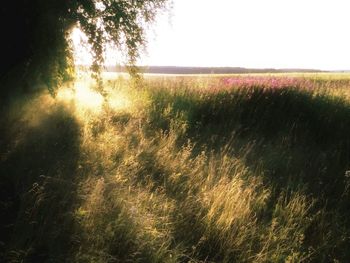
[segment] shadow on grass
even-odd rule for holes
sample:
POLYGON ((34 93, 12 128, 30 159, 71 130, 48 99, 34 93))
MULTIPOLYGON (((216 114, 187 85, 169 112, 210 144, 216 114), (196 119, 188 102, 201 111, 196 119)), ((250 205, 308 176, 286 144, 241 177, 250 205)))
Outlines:
POLYGON ((49 114, 43 118, 39 124, 33 127, 26 127, 26 123, 7 123, 2 119, 5 128, 1 131, 3 138, 1 142, 2 150, 2 157, 0 161, 0 167, 1 181, 0 185, 1 195, 0 217, 1 221, 0 235, 1 249, 1 257, 10 262, 63 262, 69 253, 73 240, 73 223, 72 213, 76 192, 75 176, 79 155, 80 133, 78 124, 72 115, 62 107, 57 107, 49 114))
MULTIPOLYGON (((228 96, 204 103, 195 110, 195 122, 191 121, 189 134, 199 142, 202 138, 215 137, 214 144, 219 145, 225 143, 230 136, 230 132, 235 131, 238 144, 250 144, 251 148, 247 156, 247 164, 254 167, 259 161, 267 172, 266 176, 271 183, 275 183, 284 187, 293 187, 293 182, 300 183, 306 183, 310 192, 316 196, 324 194, 327 199, 337 199, 344 191, 344 178, 345 172, 350 166, 350 105, 344 101, 324 95, 317 95, 293 89, 281 90, 266 90, 256 89, 251 92, 228 96)), ((232 144, 236 143, 234 138, 232 144)))
POLYGON ((344 189, 344 177, 346 170, 350 168, 350 107, 348 103, 338 98, 330 97, 326 95, 316 95, 306 91, 294 89, 267 89, 253 88, 249 89, 234 90, 224 93, 214 94, 198 99, 199 95, 195 93, 177 95, 171 94, 161 97, 162 101, 156 101, 156 106, 151 114, 155 124, 165 131, 169 129, 171 120, 181 116, 188 127, 186 132, 179 141, 180 144, 185 143, 189 137, 196 145, 199 153, 203 146, 210 150, 220 151, 228 142, 232 147, 233 154, 244 154, 248 165, 252 167, 263 165, 268 180, 272 183, 286 187, 291 181, 307 183, 310 191, 317 196, 323 193, 337 199, 344 189), (159 115, 168 104, 172 107, 166 119, 159 115), (246 149, 250 148, 249 152, 239 153, 240 149, 246 149), (163 118, 162 122, 157 121, 163 118))
MULTIPOLYGON (((340 235, 346 236, 350 229, 349 214, 349 195, 346 191, 350 184, 345 174, 350 168, 350 104, 342 99, 324 94, 318 94, 304 90, 291 88, 279 89, 268 89, 252 88, 207 95, 190 91, 175 93, 165 91, 161 94, 155 94, 152 109, 150 113, 150 123, 153 128, 163 130, 166 134, 176 122, 186 126, 186 131, 177 139, 180 148, 190 139, 195 144, 194 157, 204 149, 219 153, 223 148, 230 149, 230 154, 244 159, 245 164, 253 171, 258 170, 263 171, 264 183, 273 187, 274 191, 271 198, 271 210, 282 192, 298 192, 302 190, 306 195, 316 199, 315 211, 326 207, 327 216, 331 225, 327 226, 332 232, 330 239, 335 248, 327 253, 346 262, 350 257, 346 248, 350 243, 349 239, 338 240, 340 235), (330 219, 336 215, 340 217, 334 221, 330 219)), ((201 242, 203 227, 198 219, 201 209, 197 207, 182 207, 179 201, 178 217, 184 216, 175 221, 179 223, 175 228, 174 239, 188 242, 188 245, 199 244, 196 250, 199 259, 218 261, 222 260, 219 250, 219 242, 213 237, 201 242), (196 229, 196 234, 190 231, 196 229)), ((311 226, 305 240, 309 245, 319 241, 316 236, 320 233, 314 233, 311 226)), ((327 262, 332 256, 327 259, 323 254, 317 260, 327 262)), ((151 178, 159 185, 164 184, 158 178, 151 178)), ((169 197, 174 197, 173 192, 169 190, 169 197)), ((158 170, 159 164, 151 164, 158 170)))

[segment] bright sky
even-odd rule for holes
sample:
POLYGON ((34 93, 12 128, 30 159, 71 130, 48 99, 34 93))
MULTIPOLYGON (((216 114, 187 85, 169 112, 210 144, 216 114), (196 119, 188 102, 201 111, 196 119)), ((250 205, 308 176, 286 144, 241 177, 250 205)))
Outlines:
MULTIPOLYGON (((148 54, 142 56, 140 63, 146 65, 181 66, 231 66, 255 68, 310 68, 334 70, 350 69, 350 0, 203 0, 173 0, 174 7, 169 18, 169 14, 160 16, 157 23, 149 33, 148 54)), ((108 64, 112 63, 111 58, 108 64)))

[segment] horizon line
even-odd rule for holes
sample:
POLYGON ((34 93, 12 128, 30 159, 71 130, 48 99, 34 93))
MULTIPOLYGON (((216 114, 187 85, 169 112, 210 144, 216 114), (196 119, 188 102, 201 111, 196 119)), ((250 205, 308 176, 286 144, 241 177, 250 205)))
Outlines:
MULTIPOLYGON (((232 69, 251 70, 264 71, 262 70, 268 71, 266 70, 277 71, 306 71, 329 72, 350 72, 350 69, 321 69, 317 68, 291 67, 254 67, 232 66, 189 66, 169 65, 135 65, 136 67, 143 68, 163 68, 196 69, 232 69)), ((124 65, 118 64, 116 65, 104 65, 101 67, 106 68, 125 68, 129 65, 124 65)), ((77 64, 74 66, 79 67, 89 67, 92 65, 84 64, 77 64)))

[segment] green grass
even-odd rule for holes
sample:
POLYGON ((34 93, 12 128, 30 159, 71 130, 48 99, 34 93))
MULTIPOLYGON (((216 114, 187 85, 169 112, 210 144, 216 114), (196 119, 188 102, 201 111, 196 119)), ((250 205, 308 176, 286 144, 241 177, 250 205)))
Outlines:
MULTIPOLYGON (((350 188, 350 132, 349 75, 302 75, 316 85, 313 90, 293 87, 279 89, 219 87, 222 83, 219 76, 163 77, 149 77, 136 87, 126 79, 109 77, 105 84, 107 95, 104 101, 91 91, 83 89, 77 96, 69 90, 62 89, 55 100, 44 92, 21 97, 6 108, 2 114, 0 126, 0 179, 1 200, 0 257, 6 262, 350 262, 350 188)), ((86 81, 79 86, 90 86, 86 81)))

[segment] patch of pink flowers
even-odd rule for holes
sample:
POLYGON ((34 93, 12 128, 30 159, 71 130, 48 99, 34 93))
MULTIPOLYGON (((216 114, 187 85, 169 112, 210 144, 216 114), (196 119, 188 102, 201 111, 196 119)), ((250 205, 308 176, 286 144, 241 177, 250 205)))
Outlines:
POLYGON ((236 77, 222 78, 222 83, 225 88, 230 87, 245 88, 254 87, 269 88, 274 89, 291 87, 294 88, 313 88, 313 83, 311 80, 299 77, 274 76, 238 76, 236 77))

